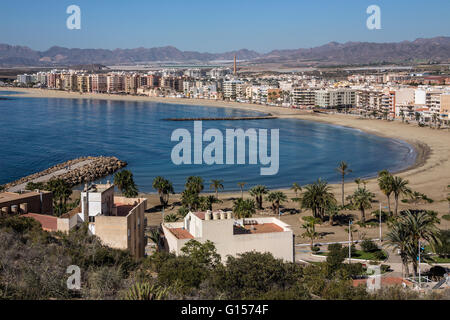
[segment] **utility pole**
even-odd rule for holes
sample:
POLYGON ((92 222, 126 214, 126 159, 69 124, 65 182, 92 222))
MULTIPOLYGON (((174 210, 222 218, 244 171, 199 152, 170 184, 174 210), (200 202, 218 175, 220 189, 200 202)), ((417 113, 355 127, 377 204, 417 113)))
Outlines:
POLYGON ((351 262, 351 248, 352 244, 351 239, 351 226, 352 222, 353 221, 349 220, 349 253, 348 251, 349 255, 349 265, 351 262))
POLYGON ((379 214, 379 233, 380 245, 382 242, 382 205, 380 201, 379 214))
POLYGON ((419 246, 418 251, 419 249, 418 256, 418 267, 419 283, 419 288, 421 288, 421 271, 420 267, 421 259, 421 243, 419 238, 418 243, 418 248, 419 246))

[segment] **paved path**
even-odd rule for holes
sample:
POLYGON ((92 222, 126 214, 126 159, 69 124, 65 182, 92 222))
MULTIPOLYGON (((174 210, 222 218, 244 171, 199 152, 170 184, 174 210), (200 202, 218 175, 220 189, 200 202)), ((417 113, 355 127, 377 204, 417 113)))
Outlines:
POLYGON ((23 190, 25 190, 27 183, 32 182, 36 183, 41 182, 46 182, 51 179, 67 173, 75 169, 77 169, 89 164, 95 160, 90 159, 92 160, 85 160, 77 163, 71 166, 69 171, 67 168, 65 168, 61 169, 46 175, 37 178, 27 182, 12 187, 7 190, 7 191, 12 192, 17 192, 23 190))

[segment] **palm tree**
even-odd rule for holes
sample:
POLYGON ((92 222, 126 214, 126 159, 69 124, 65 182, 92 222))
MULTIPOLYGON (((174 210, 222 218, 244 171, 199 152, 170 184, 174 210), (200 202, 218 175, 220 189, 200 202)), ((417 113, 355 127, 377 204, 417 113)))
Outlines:
POLYGON ((414 213, 408 210, 407 210, 401 219, 400 223, 404 224, 410 237, 409 246, 409 250, 407 251, 413 265, 413 269, 414 277, 416 277, 418 264, 417 257, 419 249, 419 241, 424 240, 428 242, 434 250, 436 244, 440 244, 439 231, 435 224, 439 221, 436 216, 426 211, 419 211, 414 213))
POLYGON ((241 198, 236 200, 235 199, 233 206, 233 212, 236 218, 240 219, 249 218, 256 212, 255 201, 252 199, 247 199, 245 200, 241 198))
POLYGON ((156 250, 159 251, 159 248, 161 244, 162 239, 160 231, 157 229, 152 229, 150 232, 149 237, 156 245, 156 250))
POLYGON ((60 179, 55 179, 48 181, 45 187, 47 190, 52 192, 55 212, 56 216, 60 216, 67 211, 67 202, 72 194, 72 190, 68 184, 64 180, 60 179))
POLYGON ((168 180, 163 178, 164 177, 157 176, 153 181, 153 185, 152 183, 153 188, 157 190, 159 195, 161 205, 166 206, 168 206, 167 205, 169 201, 169 196, 170 194, 174 194, 174 191, 172 183, 168 180))
POLYGON ((372 202, 375 196, 375 194, 371 192, 364 187, 365 188, 359 188, 355 191, 353 195, 349 196, 348 198, 353 206, 361 211, 361 222, 365 224, 365 211, 366 209, 370 209, 371 207, 372 202))
POLYGON ((349 169, 347 162, 343 161, 341 161, 336 169, 336 170, 340 175, 341 173, 342 183, 342 204, 344 207, 345 203, 345 196, 344 189, 345 179, 345 175, 346 175, 352 172, 353 171, 349 169))
POLYGON ((314 217, 321 218, 323 221, 325 211, 331 204, 336 204, 336 200, 334 194, 330 191, 331 189, 327 182, 320 179, 318 179, 315 183, 307 185, 301 201, 302 208, 306 208, 312 210, 314 217))
POLYGON ((123 194, 125 197, 129 198, 136 197, 138 194, 138 190, 136 186, 133 178, 133 174, 128 170, 124 170, 115 174, 114 179, 114 183, 123 194))
POLYGON ((265 186, 261 185, 259 185, 252 187, 249 191, 250 195, 254 197, 255 197, 256 202, 258 209, 258 210, 262 210, 264 208, 262 207, 263 201, 263 195, 267 194, 269 191, 265 186))
POLYGON ((280 204, 283 202, 287 201, 287 197, 283 192, 277 191, 275 192, 270 192, 266 198, 266 200, 272 202, 272 207, 274 214, 279 214, 280 210, 280 204))
POLYGON ((329 223, 332 227, 334 225, 334 221, 335 217, 339 215, 340 211, 340 207, 335 204, 330 204, 326 209, 326 213, 328 214, 329 218, 329 223))
POLYGON ((221 189, 223 190, 224 188, 223 183, 222 185, 223 180, 216 180, 212 179, 211 182, 210 189, 214 189, 216 194, 216 198, 218 199, 218 190, 221 189))
POLYGON ((200 197, 200 206, 202 210, 213 210, 213 204, 221 202, 223 202, 213 195, 209 195, 205 197, 200 197))
POLYGON ((381 191, 387 196, 388 209, 390 215, 391 211, 390 197, 393 191, 392 189, 393 181, 393 176, 387 170, 383 170, 378 173, 378 184, 381 191))
POLYGON ((174 213, 166 215, 165 214, 164 221, 165 222, 169 222, 167 223, 173 222, 177 222, 179 218, 180 217, 176 214, 172 214, 174 213))
POLYGON ((400 256, 405 272, 406 276, 409 276, 408 256, 409 246, 409 240, 410 234, 405 225, 399 222, 395 222, 392 226, 390 231, 386 234, 385 238, 387 247, 391 247, 399 251, 400 256))
POLYGON ((244 182, 239 182, 237 183, 241 190, 241 198, 243 198, 243 192, 244 186, 248 183, 244 182))
POLYGON ((195 176, 189 176, 187 180, 185 186, 186 189, 198 194, 204 189, 203 180, 201 177, 195 176))
POLYGON ((302 226, 305 230, 305 231, 302 235, 302 237, 311 239, 310 240, 310 244, 311 250, 314 246, 314 239, 318 238, 320 234, 315 231, 315 223, 314 219, 303 224, 302 226))
POLYGON ((291 191, 292 189, 295 193, 297 199, 298 197, 298 192, 301 192, 302 190, 302 188, 298 183, 294 182, 291 188, 291 191))
POLYGON ((408 195, 412 192, 411 191, 408 187, 409 181, 397 176, 392 177, 391 185, 392 191, 394 194, 395 206, 394 215, 397 216, 398 214, 398 209, 399 197, 402 195, 408 195))

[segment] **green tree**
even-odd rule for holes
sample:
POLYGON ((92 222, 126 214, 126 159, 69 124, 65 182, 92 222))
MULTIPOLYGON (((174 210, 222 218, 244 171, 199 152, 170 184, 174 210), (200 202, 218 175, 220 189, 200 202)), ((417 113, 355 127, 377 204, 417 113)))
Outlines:
POLYGON ((331 189, 327 182, 320 179, 318 179, 315 183, 307 185, 301 201, 302 207, 308 209, 312 210, 314 217, 317 217, 323 220, 326 209, 331 205, 336 204, 336 200, 334 194, 330 191, 331 189))
POLYGON ((204 187, 203 180, 201 177, 195 176, 189 176, 185 185, 185 189, 188 190, 189 190, 198 194, 203 191, 204 187))
POLYGON ((200 199, 200 206, 201 210, 213 210, 213 204, 223 202, 217 198, 213 195, 209 195, 207 196, 198 198, 200 199))
POLYGON ((221 188, 222 191, 224 188, 223 184, 223 180, 216 180, 212 179, 211 182, 210 189, 214 189, 214 190, 216 194, 216 198, 218 199, 218 192, 221 188))
POLYGON ((213 242, 207 240, 204 244, 196 240, 190 240, 181 248, 181 252, 185 255, 189 256, 191 258, 197 263, 203 266, 208 269, 212 269, 221 263, 221 258, 217 251, 213 242))
POLYGON ((393 192, 393 176, 387 170, 383 170, 378 173, 378 184, 381 191, 385 194, 387 198, 388 208, 389 214, 391 214, 391 208, 390 197, 393 192))
POLYGON ((385 237, 385 246, 393 248, 398 251, 405 271, 406 276, 409 276, 408 255, 409 250, 410 252, 410 234, 408 229, 403 223, 399 222, 394 222, 389 231, 385 237))
POLYGON ((250 195, 254 197, 257 204, 258 209, 261 210, 263 209, 263 196, 269 192, 270 191, 266 188, 267 187, 262 185, 258 185, 253 187, 249 190, 250 195))
POLYGON ((245 218, 249 218, 254 214, 256 213, 256 209, 255 202, 253 199, 245 199, 239 198, 234 201, 233 208, 233 212, 236 218, 241 219, 245 218))
POLYGON ((313 249, 314 245, 314 240, 319 237, 319 233, 317 231, 316 233, 315 226, 316 222, 315 220, 316 218, 313 219, 304 223, 301 227, 305 229, 305 231, 302 235, 302 237, 310 239, 310 246, 311 250, 313 249))
POLYGON ((394 195, 395 204, 394 215, 398 217, 398 211, 399 197, 402 195, 408 195, 412 192, 411 191, 408 187, 409 181, 397 176, 394 176, 391 181, 391 188, 394 195))
POLYGON ((298 183, 294 182, 291 188, 291 191, 292 189, 295 193, 297 199, 298 197, 298 193, 302 191, 302 188, 298 183))
POLYGON ((354 208, 360 210, 361 214, 361 222, 365 224, 365 210, 371 208, 373 199, 375 198, 375 194, 371 192, 364 187, 363 188, 359 187, 354 193, 353 195, 348 196, 348 198, 354 208))
POLYGON ((130 198, 137 197, 138 195, 138 190, 136 185, 134 181, 133 174, 128 170, 122 170, 114 175, 114 183, 125 197, 130 198))
POLYGON ((341 161, 336 169, 337 172, 341 175, 342 181, 341 186, 342 184, 342 204, 344 207, 345 203, 345 194, 344 190, 345 178, 346 175, 352 172, 347 163, 348 162, 342 161, 341 161))
POLYGON ((51 191, 53 195, 54 209, 56 216, 60 216, 67 212, 67 201, 69 200, 72 193, 72 190, 68 184, 64 180, 60 179, 54 179, 47 182, 46 187, 45 185, 46 190, 51 191))
POLYGON ((168 180, 160 176, 158 176, 153 180, 153 184, 152 185, 154 189, 156 189, 159 195, 161 205, 165 206, 164 207, 168 205, 169 199, 170 194, 174 194, 174 189, 172 183, 168 180))
POLYGON ((239 182, 237 183, 240 188, 241 192, 241 198, 243 198, 243 194, 244 188, 247 183, 245 182, 239 182))
POLYGON ((271 192, 266 196, 266 200, 270 202, 272 202, 272 209, 274 214, 277 215, 279 214, 280 210, 280 204, 286 201, 287 201, 287 197, 283 192, 279 191, 273 191, 275 192, 271 192))

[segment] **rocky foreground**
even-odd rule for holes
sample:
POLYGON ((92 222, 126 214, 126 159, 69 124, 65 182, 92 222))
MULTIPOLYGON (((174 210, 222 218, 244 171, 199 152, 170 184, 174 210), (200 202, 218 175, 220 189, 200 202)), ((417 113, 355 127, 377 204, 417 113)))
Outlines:
POLYGON ((55 178, 64 180, 69 185, 72 187, 83 183, 90 182, 103 177, 109 175, 126 166, 126 162, 122 161, 115 157, 107 157, 101 156, 99 157, 82 157, 64 162, 45 170, 22 178, 13 182, 4 185, 5 189, 7 190, 13 187, 31 182, 45 182, 55 178))

